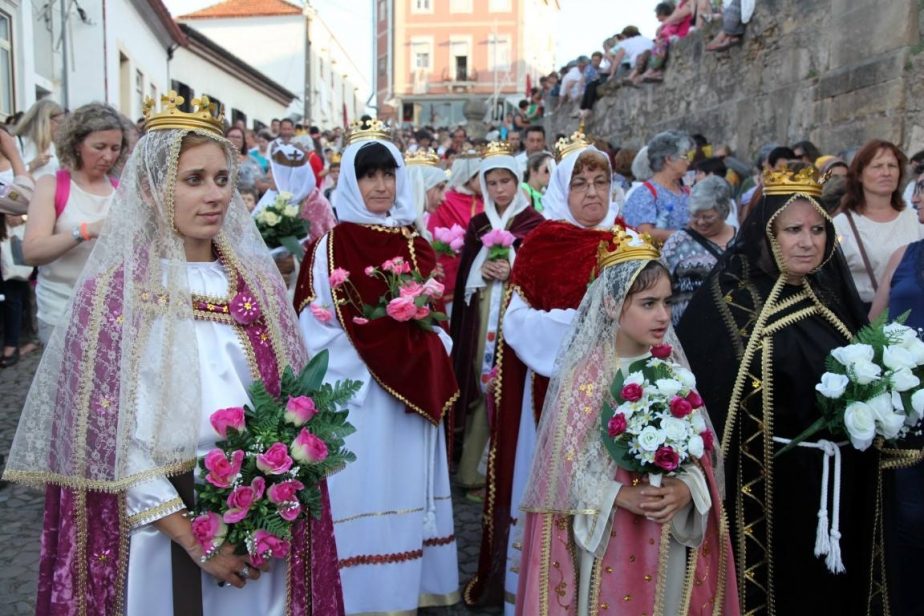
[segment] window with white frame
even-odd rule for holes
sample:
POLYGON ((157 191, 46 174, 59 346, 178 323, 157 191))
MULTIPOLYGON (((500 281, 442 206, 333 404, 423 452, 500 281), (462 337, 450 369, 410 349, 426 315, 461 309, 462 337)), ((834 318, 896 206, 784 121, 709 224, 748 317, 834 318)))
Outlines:
POLYGON ((14 105, 13 98, 13 90, 14 86, 13 77, 12 19, 8 14, 0 12, 0 117, 4 118, 12 114, 14 105))
POLYGON ((434 0, 410 0, 411 4, 411 13, 433 13, 433 7, 432 5, 434 0))
POLYGON ((429 37, 423 38, 417 37, 413 37, 411 41, 411 65, 413 69, 428 71, 432 70, 433 64, 433 40, 429 37))
POLYGON ((511 44, 509 35, 498 35, 490 34, 488 37, 488 49, 489 57, 488 59, 490 70, 495 71, 505 71, 509 70, 510 64, 510 46, 511 44))
POLYGON ((136 70, 135 77, 135 90, 136 94, 134 107, 135 115, 140 114, 142 108, 144 97, 144 73, 140 70, 136 70))
POLYGON ((465 36, 450 36, 450 75, 453 80, 460 81, 464 81, 468 80, 472 71, 471 56, 471 37, 465 36))
POLYGON ((472 0, 450 0, 450 12, 455 13, 471 13, 473 10, 473 5, 472 0))
POLYGON ((489 0, 489 12, 507 12, 511 11, 511 4, 510 0, 489 0))

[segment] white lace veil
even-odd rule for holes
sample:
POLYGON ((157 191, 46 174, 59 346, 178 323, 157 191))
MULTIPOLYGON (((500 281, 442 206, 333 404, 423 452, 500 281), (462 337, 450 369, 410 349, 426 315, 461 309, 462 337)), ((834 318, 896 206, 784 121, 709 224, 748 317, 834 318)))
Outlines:
MULTIPOLYGON (((568 203, 570 184, 576 163, 581 154, 588 151, 597 152, 607 161, 607 178, 612 175, 609 165, 609 159, 604 153, 592 146, 587 146, 569 153, 557 164, 552 172, 550 181, 542 200, 543 210, 542 215, 549 220, 560 220, 581 227, 570 210, 568 203)), ((607 214, 597 227, 605 229, 612 226, 617 216, 617 210, 611 207, 607 214)))
MULTIPOLYGON (((639 273, 650 260, 630 260, 606 268, 590 286, 580 305, 570 328, 559 350, 540 419, 532 468, 520 508, 527 511, 590 515, 609 510, 610 503, 603 503, 618 468, 601 440, 600 413, 620 364, 615 344, 619 319, 609 316, 621 314, 625 297, 639 273)), ((690 366, 670 323, 664 341, 674 349, 671 360, 686 367, 690 366)), ((714 460, 717 477, 721 474, 720 461, 714 460)))
MULTIPOLYGON (((63 324, 56 328, 44 353, 27 398, 4 473, 7 479, 35 484, 55 484, 78 489, 117 491, 146 479, 186 471, 194 466, 202 408, 199 363, 183 239, 174 231, 173 214, 177 166, 185 130, 154 130, 142 136, 126 164, 104 227, 78 281, 63 324)), ((263 311, 278 364, 300 369, 306 358, 293 309, 288 303, 281 277, 239 195, 235 190, 221 231, 214 241, 230 278, 239 274, 263 311)), ((234 183, 236 179, 235 157, 227 140, 211 132, 192 131, 223 146, 234 183)), ((206 354, 220 349, 200 349, 206 354)))
POLYGON ((396 146, 390 141, 369 139, 353 143, 345 148, 341 161, 341 171, 333 204, 340 221, 362 224, 396 227, 412 224, 416 220, 417 212, 407 169, 402 156, 396 146), (377 214, 370 212, 367 208, 360 192, 356 175, 355 160, 359 150, 376 142, 388 149, 396 162, 396 189, 395 204, 387 213, 377 214))

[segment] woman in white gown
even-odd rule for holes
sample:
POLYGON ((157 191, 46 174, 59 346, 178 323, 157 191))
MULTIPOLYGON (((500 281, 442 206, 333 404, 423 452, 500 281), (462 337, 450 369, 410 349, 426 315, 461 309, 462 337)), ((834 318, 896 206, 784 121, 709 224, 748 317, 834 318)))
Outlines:
POLYGON ((128 161, 110 215, 68 307, 66 325, 56 329, 37 372, 13 445, 4 478, 46 487, 46 497, 37 614, 142 614, 154 616, 209 614, 343 614, 329 506, 325 498, 321 519, 295 525, 290 556, 262 572, 227 544, 212 558, 204 559, 184 510, 194 502, 193 472, 197 458, 213 448, 218 437, 208 420, 214 410, 248 403, 248 387, 257 378, 278 394, 280 375, 287 364, 298 372, 307 360, 281 279, 235 188, 234 157, 207 99, 192 101, 198 110, 187 115, 176 108, 184 101, 171 92, 161 113, 147 113, 147 130, 128 161))

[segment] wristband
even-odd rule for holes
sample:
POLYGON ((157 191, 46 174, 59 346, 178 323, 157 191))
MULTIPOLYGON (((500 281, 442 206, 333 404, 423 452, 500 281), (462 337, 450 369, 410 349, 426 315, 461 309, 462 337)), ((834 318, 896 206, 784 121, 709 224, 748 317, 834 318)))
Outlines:
POLYGON ((80 227, 80 234, 81 238, 85 241, 92 239, 89 233, 87 223, 81 223, 79 229, 80 227))

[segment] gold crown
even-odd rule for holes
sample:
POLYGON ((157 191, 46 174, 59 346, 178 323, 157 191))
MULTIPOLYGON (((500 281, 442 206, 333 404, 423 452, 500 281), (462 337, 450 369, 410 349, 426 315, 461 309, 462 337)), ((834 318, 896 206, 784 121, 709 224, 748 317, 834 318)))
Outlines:
POLYGON ((369 140, 386 140, 390 142, 391 138, 384 121, 372 118, 367 121, 359 120, 352 122, 346 137, 346 144, 349 145, 357 142, 369 140))
POLYGON ((212 132, 220 136, 223 135, 224 121, 223 109, 214 103, 206 96, 194 98, 191 102, 194 111, 188 113, 179 109, 185 102, 184 98, 172 90, 161 96, 161 109, 158 113, 154 111, 155 101, 150 97, 146 97, 143 107, 143 113, 145 120, 145 131, 176 129, 183 129, 187 130, 196 129, 212 132))
POLYGON ((582 121, 577 130, 569 138, 560 138, 556 143, 555 148, 557 156, 557 160, 560 161, 569 154, 573 152, 585 148, 591 144, 584 132, 584 125, 582 121))
POLYGON ((469 148, 460 153, 455 157, 458 159, 478 159, 482 158, 482 151, 477 148, 469 148))
POLYGON ((512 156, 514 152, 511 144, 507 141, 490 141, 483 151, 483 158, 486 158, 494 156, 512 156))
POLYGON ((342 155, 340 152, 333 152, 331 155, 330 160, 330 164, 333 165, 341 165, 342 155))
POLYGON ((613 239, 611 243, 601 242, 598 247, 597 260, 597 272, 601 271, 607 267, 631 260, 643 259, 656 260, 660 258, 660 251, 654 244, 649 234, 640 234, 632 229, 617 225, 613 229, 613 239), (615 245, 615 250, 610 250, 610 245, 615 245))
POLYGON ((795 193, 800 193, 815 197, 821 196, 822 192, 823 182, 814 166, 809 166, 797 171, 787 169, 780 171, 765 171, 762 177, 763 187, 762 191, 763 195, 787 195, 795 193))
POLYGON ((409 166, 431 166, 438 167, 440 161, 439 157, 432 148, 427 148, 423 149, 419 148, 414 152, 405 154, 405 164, 409 166))

